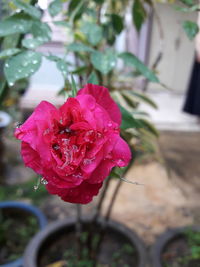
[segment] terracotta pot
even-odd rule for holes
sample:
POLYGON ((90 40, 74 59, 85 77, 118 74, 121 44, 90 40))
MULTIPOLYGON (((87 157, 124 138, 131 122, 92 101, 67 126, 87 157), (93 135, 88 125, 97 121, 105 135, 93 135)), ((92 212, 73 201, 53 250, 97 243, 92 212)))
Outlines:
MULTIPOLYGON (((52 251, 60 245, 62 237, 66 242, 64 241, 65 246, 64 247, 65 251, 69 245, 69 249, 73 246, 70 238, 73 234, 73 239, 74 241, 75 225, 75 219, 73 218, 69 219, 69 218, 62 221, 58 221, 49 225, 43 230, 38 233, 32 240, 28 246, 25 252, 24 259, 24 266, 29 267, 37 267, 44 266, 52 262, 49 262, 44 264, 43 257, 50 257, 47 255, 52 255, 52 251)), ((113 221, 110 221, 107 226, 106 230, 105 239, 103 240, 101 254, 103 250, 104 245, 107 241, 107 248, 103 257, 104 260, 110 256, 112 244, 111 245, 106 237, 108 232, 109 237, 116 239, 113 241, 115 245, 117 250, 118 245, 122 244, 122 242, 128 243, 133 247, 136 254, 137 260, 131 255, 131 259, 129 257, 129 263, 132 259, 132 262, 136 261, 138 264, 129 264, 129 266, 140 267, 146 267, 146 252, 144 246, 142 242, 135 233, 123 225, 113 221)), ((82 227, 86 229, 90 222, 90 219, 84 217, 82 227)), ((99 220, 96 227, 100 227, 102 223, 102 220, 99 220)), ((56 254, 57 260, 62 260, 62 258, 59 259, 59 255, 56 254)), ((58 249, 58 253, 62 250, 58 249)))
MULTIPOLYGON (((0 202, 0 211, 6 211, 11 212, 13 211, 20 215, 21 213, 21 219, 24 220, 24 216, 31 215, 37 218, 38 224, 39 229, 43 229, 47 224, 47 222, 46 218, 41 211, 37 208, 31 205, 20 202, 12 201, 8 201, 4 202, 0 202)), ((0 267, 21 267, 22 265, 23 260, 24 259, 20 258, 16 260, 15 261, 0 265, 0 267)))

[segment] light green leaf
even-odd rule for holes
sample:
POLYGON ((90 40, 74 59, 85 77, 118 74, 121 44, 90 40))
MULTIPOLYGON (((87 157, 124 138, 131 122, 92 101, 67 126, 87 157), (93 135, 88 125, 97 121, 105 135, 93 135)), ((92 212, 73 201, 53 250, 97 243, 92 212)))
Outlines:
POLYGON ((20 9, 30 16, 37 19, 40 19, 42 14, 40 10, 37 8, 23 1, 19 0, 13 0, 13 2, 16 6, 16 7, 20 9))
POLYGON ((61 72, 63 76, 65 80, 68 73, 68 65, 65 60, 61 59, 59 59, 56 64, 57 67, 60 72, 61 70, 61 72))
POLYGON ((144 9, 143 2, 140 0, 135 0, 133 6, 132 11, 132 15, 133 23, 134 23, 136 28, 138 32, 140 31, 141 27, 144 22, 146 18, 146 10, 144 9))
POLYGON ((137 121, 139 121, 142 127, 140 128, 143 128, 147 130, 148 132, 152 134, 156 137, 160 136, 159 135, 159 134, 158 130, 152 125, 154 124, 152 124, 148 121, 144 119, 140 119, 137 121))
POLYGON ((0 53, 0 59, 4 59, 8 57, 12 56, 20 52, 21 50, 17 48, 11 48, 13 49, 8 49, 4 50, 1 52, 0 53))
POLYGON ((5 62, 4 69, 5 76, 10 86, 11 86, 18 80, 29 77, 29 76, 34 74, 39 68, 41 64, 41 54, 36 52, 30 51, 26 51, 10 58, 5 62))
POLYGON ((28 39, 23 39, 22 42, 23 47, 30 49, 34 49, 43 44, 44 43, 43 40, 30 38, 28 39))
POLYGON ((51 2, 48 8, 48 10, 51 16, 53 17, 59 14, 62 10, 62 4, 61 0, 53 0, 55 1, 51 2))
POLYGON ((77 94, 77 88, 76 83, 74 79, 73 74, 71 77, 71 81, 72 93, 72 97, 75 97, 77 94))
POLYGON ((148 79, 153 82, 157 82, 158 83, 159 81, 155 74, 134 55, 128 52, 124 52, 124 53, 119 54, 119 57, 123 60, 126 65, 132 67, 136 69, 144 76, 148 79))
POLYGON ((69 22, 63 21, 54 21, 53 23, 57 26, 65 27, 70 28, 71 27, 69 22))
POLYGON ((139 120, 134 118, 132 114, 126 109, 120 105, 118 103, 122 116, 122 122, 121 127, 123 130, 131 128, 141 128, 142 126, 142 125, 139 120))
POLYGON ((77 52, 90 52, 94 51, 94 49, 88 46, 81 43, 71 43, 73 44, 69 44, 67 47, 70 51, 77 52))
POLYGON ((98 25, 94 23, 86 22, 86 24, 85 22, 81 28, 81 31, 86 35, 88 42, 94 46, 95 46, 101 41, 103 36, 103 32, 102 28, 98 25))
POLYGON ((0 37, 2 37, 13 34, 20 33, 27 33, 30 29, 32 25, 32 21, 25 16, 23 16, 19 14, 15 15, 14 15, 8 18, 7 19, 0 22, 0 37))
POLYGON ((92 71, 92 72, 89 77, 87 83, 95 84, 98 85, 99 83, 98 77, 97 76, 95 72, 96 71, 92 71))
POLYGON ((127 91, 126 93, 130 94, 134 96, 140 100, 142 100, 142 101, 147 103, 151 106, 156 109, 158 108, 155 102, 148 97, 147 95, 133 91, 127 91))
POLYGON ((96 51, 92 53, 91 57, 91 61, 95 69, 99 70, 102 74, 106 74, 110 72, 115 66, 117 61, 117 56, 115 52, 115 51, 109 49, 103 52, 96 51))
POLYGON ((192 40, 196 35, 199 31, 199 27, 198 27, 197 23, 190 21, 186 21, 184 22, 183 23, 183 28, 189 39, 192 40))
POLYGON ((38 21, 34 21, 32 26, 31 31, 32 34, 35 39, 39 39, 40 41, 47 42, 51 40, 51 28, 47 25, 49 24, 38 21))
POLYGON ((199 9, 199 5, 193 5, 195 6, 187 7, 182 7, 176 6, 175 9, 179 11, 186 12, 193 12, 198 10, 199 9))

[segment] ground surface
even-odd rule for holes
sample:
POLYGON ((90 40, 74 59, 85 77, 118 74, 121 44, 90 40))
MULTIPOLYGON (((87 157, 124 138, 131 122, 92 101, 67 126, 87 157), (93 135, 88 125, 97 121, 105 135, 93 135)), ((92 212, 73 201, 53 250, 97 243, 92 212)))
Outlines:
MULTIPOLYGON (((152 160, 141 164, 137 164, 132 167, 126 177, 129 181, 136 181, 145 185, 134 185, 124 182, 121 188, 112 214, 112 218, 124 223, 137 232, 147 244, 151 244, 155 239, 155 237, 168 228, 196 223, 200 223, 199 201, 200 199, 200 166, 199 162, 200 154, 200 133, 174 132, 162 132, 159 141, 159 160, 152 160)), ((7 187, 3 186, 0 189, 0 199, 19 199, 20 197, 24 200, 30 202, 29 193, 28 189, 24 187, 24 183, 34 177, 34 173, 28 169, 23 167, 21 160, 20 162, 19 144, 6 136, 3 137, 6 144, 6 160, 9 165, 7 165, 6 184, 10 184, 8 193, 2 194, 7 187)), ((51 221, 56 219, 75 214, 74 206, 63 202, 57 196, 49 196, 43 191, 40 195, 40 189, 34 194, 32 187, 36 184, 36 179, 35 181, 28 184, 33 202, 40 206, 51 221), (35 197, 37 201, 34 201, 35 197)), ((117 182, 113 181, 105 203, 104 211, 108 205, 111 194, 117 182)), ((91 213, 92 205, 88 205, 84 209, 86 213, 91 213)))

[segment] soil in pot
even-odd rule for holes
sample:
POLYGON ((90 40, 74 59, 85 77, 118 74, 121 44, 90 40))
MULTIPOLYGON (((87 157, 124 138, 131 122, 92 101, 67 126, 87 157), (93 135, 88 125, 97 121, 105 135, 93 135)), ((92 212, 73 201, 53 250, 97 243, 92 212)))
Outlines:
POLYGON ((161 257, 163 267, 200 267, 200 232, 190 230, 186 230, 185 233, 180 234, 176 236, 167 243, 162 252, 161 257))
POLYGON ((14 209, 11 208, 7 209, 0 209, 0 265, 2 265, 14 261, 22 256, 24 251, 27 244, 30 240, 37 232, 39 230, 39 226, 37 218, 29 213, 20 209, 14 209))
MULTIPOLYGON (((87 227, 89 226, 85 224, 81 235, 81 239, 84 244, 81 249, 82 255, 81 260, 77 260, 77 242, 75 236, 75 232, 74 227, 65 231, 65 229, 63 229, 48 238, 42 246, 39 253, 38 267, 46 267, 57 266, 56 263, 60 267, 92 267, 92 261, 88 259, 88 251, 87 247, 85 243, 87 239, 88 232, 87 227)), ((136 248, 130 242, 127 237, 118 232, 114 230, 109 228, 105 233, 102 243, 101 248, 98 255, 98 262, 97 267, 137 267, 138 265, 138 254, 136 248)), ((95 235, 93 241, 97 242, 99 236, 95 235)))

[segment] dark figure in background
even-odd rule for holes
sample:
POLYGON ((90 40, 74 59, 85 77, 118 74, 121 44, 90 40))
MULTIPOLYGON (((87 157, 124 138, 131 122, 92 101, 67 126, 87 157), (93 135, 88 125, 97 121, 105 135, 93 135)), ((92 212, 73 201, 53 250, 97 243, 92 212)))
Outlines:
POLYGON ((187 93, 185 103, 183 109, 186 112, 190 114, 198 116, 199 121, 200 123, 200 62, 197 61, 199 60, 195 60, 195 61, 192 72, 188 90, 187 93))
MULTIPOLYGON (((200 124, 200 32, 196 35, 195 42, 195 51, 196 49, 195 60, 194 65, 192 71, 189 85, 183 110, 184 111, 190 114, 195 115, 198 117, 198 121, 200 124)), ((198 20, 197 22, 200 28, 200 12, 198 12, 198 20)))

